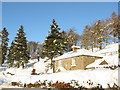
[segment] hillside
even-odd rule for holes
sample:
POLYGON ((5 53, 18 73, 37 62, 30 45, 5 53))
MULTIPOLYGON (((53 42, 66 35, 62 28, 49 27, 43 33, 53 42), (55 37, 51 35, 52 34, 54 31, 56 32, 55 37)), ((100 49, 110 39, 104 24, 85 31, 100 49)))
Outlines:
MULTIPOLYGON (((58 82, 56 81, 61 82, 70 83, 71 81, 71 86, 77 87, 82 86, 88 88, 96 87, 97 86, 102 85, 103 88, 113 87, 114 85, 118 85, 118 67, 114 69, 113 70, 109 68, 105 68, 105 66, 103 65, 99 65, 99 61, 100 62, 104 60, 109 63, 107 64, 109 65, 105 65, 107 66, 118 65, 118 55, 116 51, 118 51, 118 44, 112 44, 107 46, 103 49, 101 50, 97 50, 93 53, 98 54, 103 56, 103 59, 98 60, 91 64, 86 67, 95 67, 95 69, 81 70, 65 71, 57 73, 52 73, 52 70, 46 66, 48 66, 51 60, 46 61, 46 59, 40 59, 39 63, 36 59, 32 60, 29 60, 29 63, 28 63, 26 68, 25 69, 19 68, 14 68, 0 67, 1 72, 0 73, 0 88, 15 88, 19 86, 12 86, 11 83, 14 82, 19 82, 21 85, 21 86, 18 87, 24 87, 22 85, 32 83, 33 84, 37 82, 45 82, 48 89, 50 86, 47 84, 51 82, 52 84, 58 82), (33 69, 37 70, 35 72, 39 75, 31 75, 33 69), (76 81, 78 85, 75 85, 75 83, 76 81)), ((91 53, 91 51, 87 51, 87 53, 91 53)))

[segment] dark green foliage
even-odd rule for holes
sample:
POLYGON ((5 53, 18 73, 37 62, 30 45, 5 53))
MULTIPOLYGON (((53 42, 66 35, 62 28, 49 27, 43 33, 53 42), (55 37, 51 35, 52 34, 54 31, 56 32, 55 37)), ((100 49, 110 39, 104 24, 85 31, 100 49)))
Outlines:
POLYGON ((14 56, 13 56, 15 51, 14 48, 14 43, 12 41, 10 48, 8 50, 8 54, 7 59, 8 61, 7 62, 10 68, 11 67, 12 67, 14 63, 14 56))
POLYGON ((8 46, 8 41, 9 41, 8 37, 9 33, 7 32, 6 28, 3 28, 1 35, 2 41, 1 46, 2 58, 1 57, 2 61, 1 64, 3 64, 6 59, 7 52, 8 46))
POLYGON ((65 50, 66 50, 66 46, 67 42, 66 42, 64 34, 66 33, 62 32, 63 33, 59 32, 60 29, 56 23, 54 19, 53 19, 52 23, 54 24, 50 25, 50 27, 51 31, 50 31, 48 36, 47 36, 45 41, 44 42, 44 46, 43 44, 44 49, 43 50, 43 54, 48 57, 48 58, 52 60, 53 58, 54 57, 60 55, 62 55, 65 50))
POLYGON ((23 27, 22 25, 18 31, 17 36, 15 38, 14 42, 12 42, 12 44, 10 48, 8 58, 10 61, 10 62, 14 62, 15 65, 19 68, 21 65, 24 69, 25 64, 28 63, 29 55, 28 51, 27 50, 27 42, 23 28, 23 27))
POLYGON ((61 34, 62 38, 62 44, 61 49, 63 52, 64 54, 64 51, 68 51, 68 47, 69 41, 68 40, 67 33, 64 31, 61 32, 62 36, 61 34))

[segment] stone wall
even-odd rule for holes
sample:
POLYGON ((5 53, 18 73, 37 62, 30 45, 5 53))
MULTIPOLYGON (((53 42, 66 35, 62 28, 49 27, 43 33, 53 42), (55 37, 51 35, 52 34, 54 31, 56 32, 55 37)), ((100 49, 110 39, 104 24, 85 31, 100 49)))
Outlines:
POLYGON ((99 57, 89 56, 81 55, 83 56, 78 56, 64 59, 60 60, 54 61, 54 72, 57 72, 57 68, 60 67, 62 67, 66 69, 67 70, 73 70, 84 69, 85 70, 87 65, 91 64, 92 63, 97 59, 102 59, 99 57), (76 59, 75 60, 76 65, 72 65, 72 58, 76 59))

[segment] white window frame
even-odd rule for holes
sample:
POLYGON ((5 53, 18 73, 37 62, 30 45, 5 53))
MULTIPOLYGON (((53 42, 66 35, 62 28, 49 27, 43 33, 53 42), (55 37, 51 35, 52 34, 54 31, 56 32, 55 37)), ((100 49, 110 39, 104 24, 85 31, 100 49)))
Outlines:
POLYGON ((72 65, 70 66, 76 66, 76 58, 74 56, 72 59, 72 65))
POLYGON ((62 65, 62 61, 60 59, 58 62, 58 67, 61 67, 62 65))

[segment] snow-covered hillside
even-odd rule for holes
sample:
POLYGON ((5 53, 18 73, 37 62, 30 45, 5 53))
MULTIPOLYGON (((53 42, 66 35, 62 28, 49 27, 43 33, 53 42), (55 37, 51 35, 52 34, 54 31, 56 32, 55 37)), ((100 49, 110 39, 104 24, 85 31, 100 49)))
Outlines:
MULTIPOLYGON (((36 59, 34 60, 29 60, 29 63, 28 63, 26 68, 25 69, 19 68, 14 68, 0 67, 0 88, 18 88, 17 86, 13 86, 12 87, 11 82, 18 82, 22 84, 25 84, 34 83, 40 80, 42 82, 44 82, 46 79, 48 83, 49 82, 55 83, 57 81, 61 82, 65 82, 67 83, 72 81, 73 80, 77 81, 80 86, 83 86, 89 88, 97 86, 98 84, 102 85, 103 88, 108 88, 109 84, 111 87, 115 84, 118 85, 118 68, 112 70, 109 68, 98 68, 85 70, 81 70, 67 71, 56 73, 52 73, 52 69, 48 68, 49 63, 50 65, 50 60, 42 59, 40 59, 39 63, 36 59), (38 75, 31 75, 33 69, 35 69, 38 75), (93 84, 91 85, 89 85, 89 82, 93 82, 93 84)), ((97 60, 93 63, 87 66, 88 67, 104 67, 99 65, 100 62, 105 60, 108 64, 109 66, 114 65, 118 66, 118 44, 111 44, 113 45, 109 45, 102 50, 97 50, 94 53, 98 55, 102 55, 103 57, 102 59, 98 60, 97 60), (102 54, 104 53, 112 53, 110 54, 102 54), (113 49, 114 47, 114 51, 113 49)), ((81 51, 86 51, 87 54, 89 54, 89 50, 78 50, 81 51)), ((78 87, 76 86, 75 86, 76 88, 78 87)), ((91 50, 90 53, 91 55, 91 50)))

